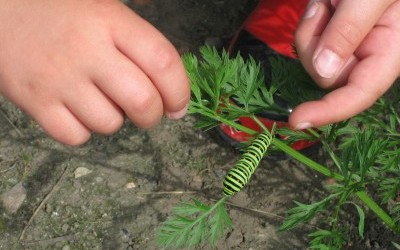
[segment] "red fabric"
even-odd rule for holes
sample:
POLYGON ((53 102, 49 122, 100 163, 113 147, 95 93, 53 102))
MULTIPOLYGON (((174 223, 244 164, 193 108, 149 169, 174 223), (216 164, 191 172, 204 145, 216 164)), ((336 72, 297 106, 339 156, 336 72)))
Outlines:
POLYGON ((294 33, 298 23, 309 1, 301 0, 261 0, 257 7, 245 22, 243 28, 281 54, 295 58, 296 57, 292 49, 292 45, 294 42, 294 33))

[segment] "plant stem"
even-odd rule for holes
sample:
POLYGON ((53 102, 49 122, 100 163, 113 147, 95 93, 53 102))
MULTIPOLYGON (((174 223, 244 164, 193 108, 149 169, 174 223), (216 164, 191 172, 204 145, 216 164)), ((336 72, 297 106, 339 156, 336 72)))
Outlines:
MULTIPOLYGON (((296 150, 295 150, 280 140, 275 137, 272 142, 272 144, 285 153, 300 162, 312 169, 328 177, 333 178, 338 181, 344 181, 344 177, 337 173, 333 172, 329 169, 322 165, 305 156, 296 150)), ((390 229, 396 232, 399 232, 399 230, 391 217, 373 200, 364 191, 360 191, 355 193, 361 201, 377 215, 390 229)), ((230 126, 246 133, 253 135, 257 134, 258 132, 233 121, 225 119, 217 114, 211 110, 203 106, 199 108, 204 110, 208 117, 230 126)), ((213 210, 219 203, 224 201, 226 199, 222 198, 212 209, 213 210)), ((260 122, 256 116, 251 116, 257 123, 260 122)))
POLYGON ((305 156, 296 150, 295 150, 280 140, 275 138, 273 142, 274 145, 281 150, 292 157, 293 158, 304 164, 314 170, 326 176, 333 178, 338 181, 343 181, 344 177, 341 175, 334 172, 320 164, 305 156))
MULTIPOLYGON (((272 144, 293 158, 297 160, 312 169, 328 177, 333 178, 338 181, 344 181, 344 177, 341 175, 332 171, 320 164, 305 156, 296 150, 295 150, 280 140, 276 138, 273 139, 272 144)), ((355 193, 362 202, 370 209, 390 228, 397 233, 399 231, 396 227, 395 223, 389 215, 373 200, 363 191, 360 191, 355 193)), ((253 135, 257 132, 244 126, 237 123, 226 120, 222 118, 223 122, 237 129, 242 131, 253 135)), ((254 116, 256 121, 259 119, 254 116)))
POLYGON ((205 213, 200 216, 192 223, 192 227, 198 223, 206 217, 214 210, 220 205, 225 202, 225 200, 229 198, 228 196, 225 196, 223 197, 217 202, 205 213))
POLYGON ((363 201, 367 206, 370 209, 386 224, 389 228, 395 232, 400 233, 400 229, 398 228, 393 220, 377 203, 369 197, 367 193, 363 191, 360 191, 355 193, 361 201, 363 201))

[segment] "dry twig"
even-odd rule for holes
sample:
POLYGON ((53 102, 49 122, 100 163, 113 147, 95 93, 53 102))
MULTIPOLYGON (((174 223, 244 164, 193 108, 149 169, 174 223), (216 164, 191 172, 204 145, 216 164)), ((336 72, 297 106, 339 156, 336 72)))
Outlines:
POLYGON ((62 174, 55 185, 53 186, 52 190, 48 193, 34 212, 33 214, 26 225, 21 233, 19 238, 19 242, 22 244, 24 244, 23 239, 27 230, 30 226, 32 222, 42 208, 50 197, 56 192, 58 191, 62 182, 62 181, 66 175, 68 167, 67 165, 64 169, 62 174))

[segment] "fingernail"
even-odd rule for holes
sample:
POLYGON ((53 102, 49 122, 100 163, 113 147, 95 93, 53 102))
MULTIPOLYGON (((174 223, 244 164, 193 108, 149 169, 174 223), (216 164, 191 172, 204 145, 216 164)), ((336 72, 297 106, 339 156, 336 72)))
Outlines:
POLYGON ((312 123, 308 122, 303 122, 298 124, 297 124, 294 129, 297 130, 302 130, 307 129, 313 127, 312 123))
POLYGON ((316 14, 319 7, 319 5, 317 1, 313 0, 312 0, 309 4, 306 11, 303 16, 304 19, 308 19, 311 18, 316 14))
POLYGON ((319 52, 314 61, 314 65, 317 72, 321 77, 327 78, 331 78, 335 76, 338 72, 342 64, 342 60, 337 54, 332 51, 328 49, 323 49, 323 50, 319 52))
POLYGON ((181 110, 176 112, 167 112, 166 115, 167 118, 170 119, 174 120, 179 119, 185 116, 186 115, 188 106, 184 106, 186 107, 181 110))

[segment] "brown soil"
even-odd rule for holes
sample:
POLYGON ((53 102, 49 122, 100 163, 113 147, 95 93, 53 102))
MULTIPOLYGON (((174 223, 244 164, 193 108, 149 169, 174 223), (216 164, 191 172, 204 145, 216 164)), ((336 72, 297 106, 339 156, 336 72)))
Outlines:
MULTIPOLYGON (((155 232, 171 211, 179 202, 195 196, 208 203, 220 197, 222 182, 225 173, 239 157, 238 153, 225 143, 213 132, 202 132, 193 127, 195 118, 187 117, 179 121, 164 120, 157 127, 147 130, 138 129, 128 122, 118 133, 107 137, 95 135, 86 145, 76 148, 66 147, 55 142, 44 134, 32 120, 5 100, 0 98, 0 195, 21 181, 27 191, 27 198, 16 214, 10 214, 0 207, 0 249, 161 249, 154 243, 155 232), (80 166, 93 172, 76 179, 74 173, 80 166)), ((278 233, 277 229, 282 221, 286 211, 293 206, 292 199, 307 203, 324 197, 323 178, 290 159, 275 157, 263 161, 248 187, 231 200, 233 204, 229 209, 233 224, 233 231, 218 245, 218 249, 305 249, 307 245, 307 235, 318 223, 313 221, 299 229, 284 233, 278 233)), ((222 0, 218 1, 170 0, 154 0, 147 4, 130 6, 161 30, 176 46, 179 51, 194 51, 206 41, 216 43, 231 36, 255 4, 256 0, 222 0)), ((394 236, 371 216, 367 225, 367 236, 363 239, 354 239, 348 249, 390 249, 390 239, 394 241, 394 236)), ((311 155, 316 161, 325 162, 316 149, 311 155)), ((356 224, 357 219, 355 215, 351 223, 356 224)))

